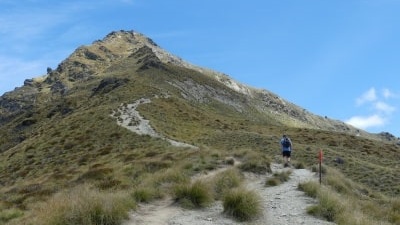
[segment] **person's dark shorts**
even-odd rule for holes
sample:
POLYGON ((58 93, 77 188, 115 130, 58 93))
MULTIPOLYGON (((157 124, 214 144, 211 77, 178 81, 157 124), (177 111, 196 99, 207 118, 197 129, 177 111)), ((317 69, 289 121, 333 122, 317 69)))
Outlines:
POLYGON ((283 151, 282 153, 283 157, 291 157, 291 151, 283 151))

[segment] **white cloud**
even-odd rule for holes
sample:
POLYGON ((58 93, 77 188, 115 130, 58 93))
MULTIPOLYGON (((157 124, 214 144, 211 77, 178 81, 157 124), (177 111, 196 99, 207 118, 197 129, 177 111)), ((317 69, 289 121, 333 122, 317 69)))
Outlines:
POLYGON ((376 91, 374 87, 371 88, 363 94, 362 95, 362 96, 356 99, 356 102, 358 106, 359 106, 367 102, 372 102, 376 100, 377 98, 376 91))
POLYGON ((365 110, 367 110, 373 113, 369 116, 361 116, 357 115, 352 117, 345 122, 355 127, 362 129, 366 129, 376 127, 380 127, 384 126, 388 124, 397 108, 391 104, 388 103, 389 99, 397 96, 394 93, 388 89, 383 89, 378 96, 376 89, 373 87, 369 89, 358 98, 356 100, 356 104, 358 107, 363 105, 365 110))
POLYGON ((388 89, 383 89, 382 93, 385 99, 386 97, 386 99, 392 97, 393 96, 392 92, 388 89))
POLYGON ((345 121, 346 123, 358 128, 363 129, 367 129, 373 127, 381 126, 385 125, 386 121, 386 119, 379 115, 375 114, 376 115, 366 116, 367 117, 359 116, 355 116, 350 118, 349 120, 345 121))
POLYGON ((382 90, 382 94, 385 99, 394 98, 399 98, 400 96, 394 92, 393 92, 390 90, 386 88, 382 90))
POLYGON ((386 114, 390 114, 394 112, 396 109, 396 108, 384 102, 380 101, 376 102, 374 104, 375 109, 386 114))

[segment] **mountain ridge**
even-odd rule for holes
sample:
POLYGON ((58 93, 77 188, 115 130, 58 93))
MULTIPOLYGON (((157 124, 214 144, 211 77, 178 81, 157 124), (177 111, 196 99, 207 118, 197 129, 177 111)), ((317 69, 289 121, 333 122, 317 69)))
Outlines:
MULTIPOLYGON (((61 62, 55 70, 48 68, 48 74, 41 77, 25 80, 24 86, 14 91, 18 96, 25 96, 21 99, 22 103, 19 107, 13 101, 5 101, 12 92, 8 92, 0 98, 0 106, 12 112, 18 108, 29 107, 29 104, 26 106, 28 100, 40 92, 58 92, 62 94, 73 87, 75 83, 80 82, 99 76, 108 70, 112 70, 113 63, 132 57, 142 58, 136 62, 142 64, 142 69, 150 66, 154 66, 158 64, 158 60, 163 63, 194 70, 207 75, 235 91, 247 95, 250 101, 258 101, 257 110, 274 114, 281 114, 286 116, 280 120, 290 126, 324 129, 332 131, 343 132, 355 135, 361 135, 373 138, 378 138, 379 136, 373 135, 344 123, 338 120, 334 120, 313 114, 302 108, 281 98, 277 95, 266 90, 256 89, 236 81, 227 75, 193 65, 170 53, 164 50, 149 38, 140 33, 133 31, 119 31, 110 33, 102 40, 94 41, 92 45, 78 47, 68 58, 61 62)), ((32 104, 35 101, 31 99, 32 104)))

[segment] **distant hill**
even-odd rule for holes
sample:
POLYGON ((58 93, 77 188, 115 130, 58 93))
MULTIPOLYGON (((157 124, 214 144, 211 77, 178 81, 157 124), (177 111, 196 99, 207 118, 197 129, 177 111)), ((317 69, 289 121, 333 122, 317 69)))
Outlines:
POLYGON ((48 68, 46 75, 26 80, 22 86, 0 97, 0 201, 23 208, 36 201, 47 197, 60 190, 82 183, 89 182, 103 189, 124 188, 133 185, 134 181, 142 172, 153 173, 172 166, 178 162, 188 160, 205 150, 214 152, 207 163, 193 166, 198 171, 217 165, 220 160, 217 156, 233 154, 238 151, 253 150, 273 157, 279 154, 278 140, 284 132, 292 138, 295 147, 294 158, 309 165, 315 164, 318 150, 324 149, 327 165, 335 166, 336 157, 342 157, 347 164, 339 168, 347 176, 380 192, 391 195, 400 195, 400 182, 399 171, 400 149, 397 138, 387 133, 373 134, 355 128, 343 122, 313 114, 267 90, 255 89, 232 79, 227 75, 191 64, 167 52, 143 34, 131 31, 119 31, 112 33, 88 46, 81 46, 55 68, 48 68), (134 132, 142 120, 146 120, 155 134, 134 132), (180 142, 186 145, 173 145, 180 142))

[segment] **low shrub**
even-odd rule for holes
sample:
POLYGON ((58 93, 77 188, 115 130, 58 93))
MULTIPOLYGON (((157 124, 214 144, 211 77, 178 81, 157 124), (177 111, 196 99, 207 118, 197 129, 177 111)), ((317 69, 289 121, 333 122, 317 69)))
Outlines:
POLYGON ((247 190, 243 188, 236 188, 229 191, 224 195, 223 200, 223 206, 224 210, 223 212, 227 215, 232 217, 239 221, 249 221, 259 216, 262 212, 262 208, 260 200, 260 196, 254 191, 247 190))

